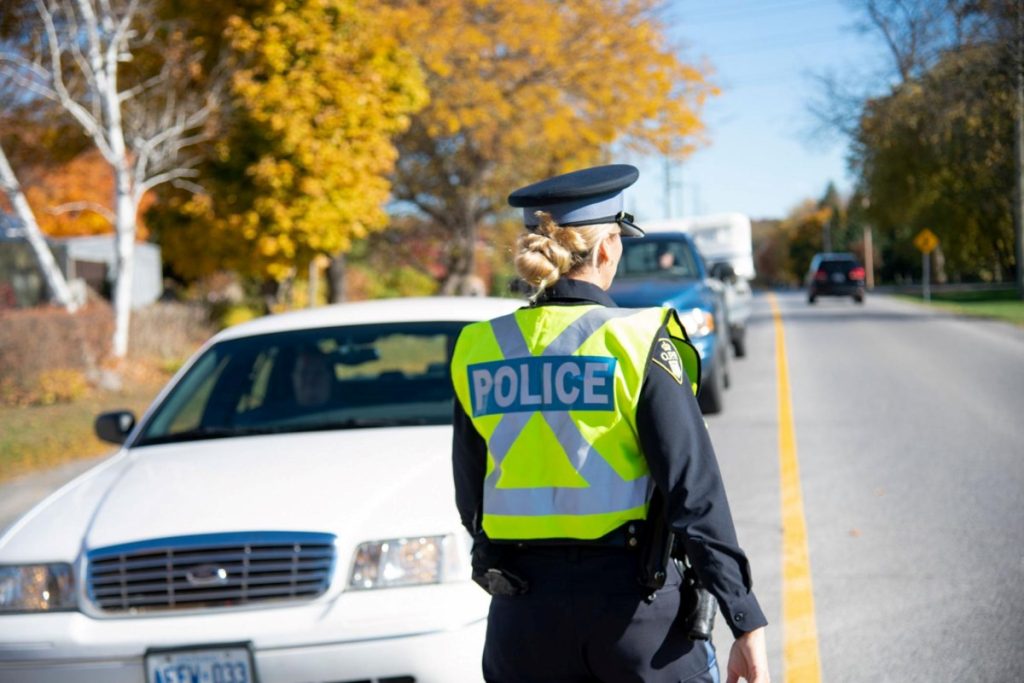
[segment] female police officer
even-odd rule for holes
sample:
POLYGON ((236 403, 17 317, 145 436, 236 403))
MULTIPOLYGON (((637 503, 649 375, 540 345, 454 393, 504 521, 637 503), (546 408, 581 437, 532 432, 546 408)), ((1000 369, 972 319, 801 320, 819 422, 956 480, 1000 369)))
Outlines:
POLYGON ((674 312, 667 309, 617 309, 607 293, 622 254, 621 237, 644 235, 622 210, 622 191, 639 177, 635 167, 615 164, 565 174, 519 189, 508 198, 512 206, 523 208, 528 232, 519 239, 516 266, 521 277, 537 289, 530 306, 502 318, 466 326, 455 347, 451 371, 457 396, 453 458, 457 505, 464 525, 474 537, 474 579, 492 594, 483 664, 485 678, 493 683, 719 681, 714 651, 709 642, 689 640, 684 623, 682 580, 676 564, 668 564, 663 587, 655 590, 638 582, 644 550, 652 542, 652 494, 665 498, 663 513, 703 585, 714 595, 736 638, 728 663, 729 681, 768 682, 763 627, 767 623, 751 590, 750 568, 737 540, 713 449, 693 394, 699 375, 699 361, 674 312))

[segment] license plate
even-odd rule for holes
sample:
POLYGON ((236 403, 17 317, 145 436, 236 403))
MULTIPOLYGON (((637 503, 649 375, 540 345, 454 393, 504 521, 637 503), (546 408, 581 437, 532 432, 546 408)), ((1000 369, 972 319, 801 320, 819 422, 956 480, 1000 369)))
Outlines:
POLYGON ((149 652, 146 657, 147 683, 255 683, 251 654, 248 648, 243 646, 189 648, 187 649, 149 652))
POLYGON ((834 282, 840 283, 846 281, 846 275, 839 273, 833 273, 831 277, 834 282))

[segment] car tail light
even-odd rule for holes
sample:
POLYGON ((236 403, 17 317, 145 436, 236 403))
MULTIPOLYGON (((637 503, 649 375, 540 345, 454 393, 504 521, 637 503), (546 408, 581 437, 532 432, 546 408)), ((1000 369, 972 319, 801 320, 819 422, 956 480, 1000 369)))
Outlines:
POLYGON ((823 270, 818 270, 815 274, 814 279, 818 282, 823 282, 827 280, 827 273, 823 270))
POLYGON ((853 280, 863 280, 865 277, 865 269, 862 267, 855 267, 849 271, 848 277, 853 280))

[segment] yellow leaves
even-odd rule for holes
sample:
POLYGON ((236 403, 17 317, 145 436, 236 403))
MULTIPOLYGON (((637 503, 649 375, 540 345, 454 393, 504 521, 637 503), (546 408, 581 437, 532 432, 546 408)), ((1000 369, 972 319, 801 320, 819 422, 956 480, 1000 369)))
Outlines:
MULTIPOLYGON (((715 92, 697 67, 681 63, 662 38, 661 28, 651 18, 654 1, 577 0, 555 3, 545 0, 521 0, 515 3, 478 0, 440 0, 430 3, 431 20, 402 25, 407 41, 423 59, 433 102, 420 114, 425 132, 432 136, 465 136, 468 145, 495 155, 492 161, 502 164, 526 154, 543 154, 545 145, 571 149, 602 147, 626 136, 680 155, 693 145, 678 143, 699 133, 701 126, 696 111, 703 99, 715 92)), ((412 13, 420 9, 413 1, 398 4, 412 13)))
MULTIPOLYGON (((384 226, 387 217, 382 208, 390 189, 384 177, 393 167, 397 155, 391 137, 409 127, 409 115, 427 102, 427 92, 415 57, 397 40, 394 25, 411 20, 405 14, 366 0, 283 0, 250 20, 234 17, 228 23, 226 35, 238 62, 231 84, 236 114, 229 139, 218 144, 214 171, 203 183, 218 200, 202 222, 189 227, 213 243, 218 267, 229 267, 246 273, 279 278, 304 267, 315 255, 348 250, 353 239, 384 226)), ((176 253, 176 265, 188 255, 176 253)))

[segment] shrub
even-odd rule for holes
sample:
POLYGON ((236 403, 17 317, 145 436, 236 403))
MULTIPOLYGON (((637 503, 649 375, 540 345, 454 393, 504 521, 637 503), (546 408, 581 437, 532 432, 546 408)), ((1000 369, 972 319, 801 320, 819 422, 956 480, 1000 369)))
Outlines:
POLYGON ((214 333, 214 327, 210 324, 208 310, 202 304, 171 302, 158 302, 132 312, 129 335, 129 352, 132 357, 154 358, 166 362, 180 362, 192 354, 198 346, 214 333))
POLYGON ((73 401, 82 398, 88 393, 89 387, 85 374, 78 370, 63 368, 43 370, 38 377, 34 394, 30 399, 31 403, 37 405, 48 405, 73 401))
POLYGON ((47 393, 54 398, 65 395, 65 390, 56 387, 61 381, 68 382, 75 387, 80 385, 79 379, 94 374, 108 357, 113 326, 113 316, 109 305, 101 302, 93 302, 73 315, 63 310, 50 307, 0 311, 0 401, 17 404, 36 403, 41 398, 40 383, 44 373, 54 373, 48 379, 47 393), (79 373, 73 377, 68 372, 79 373))

